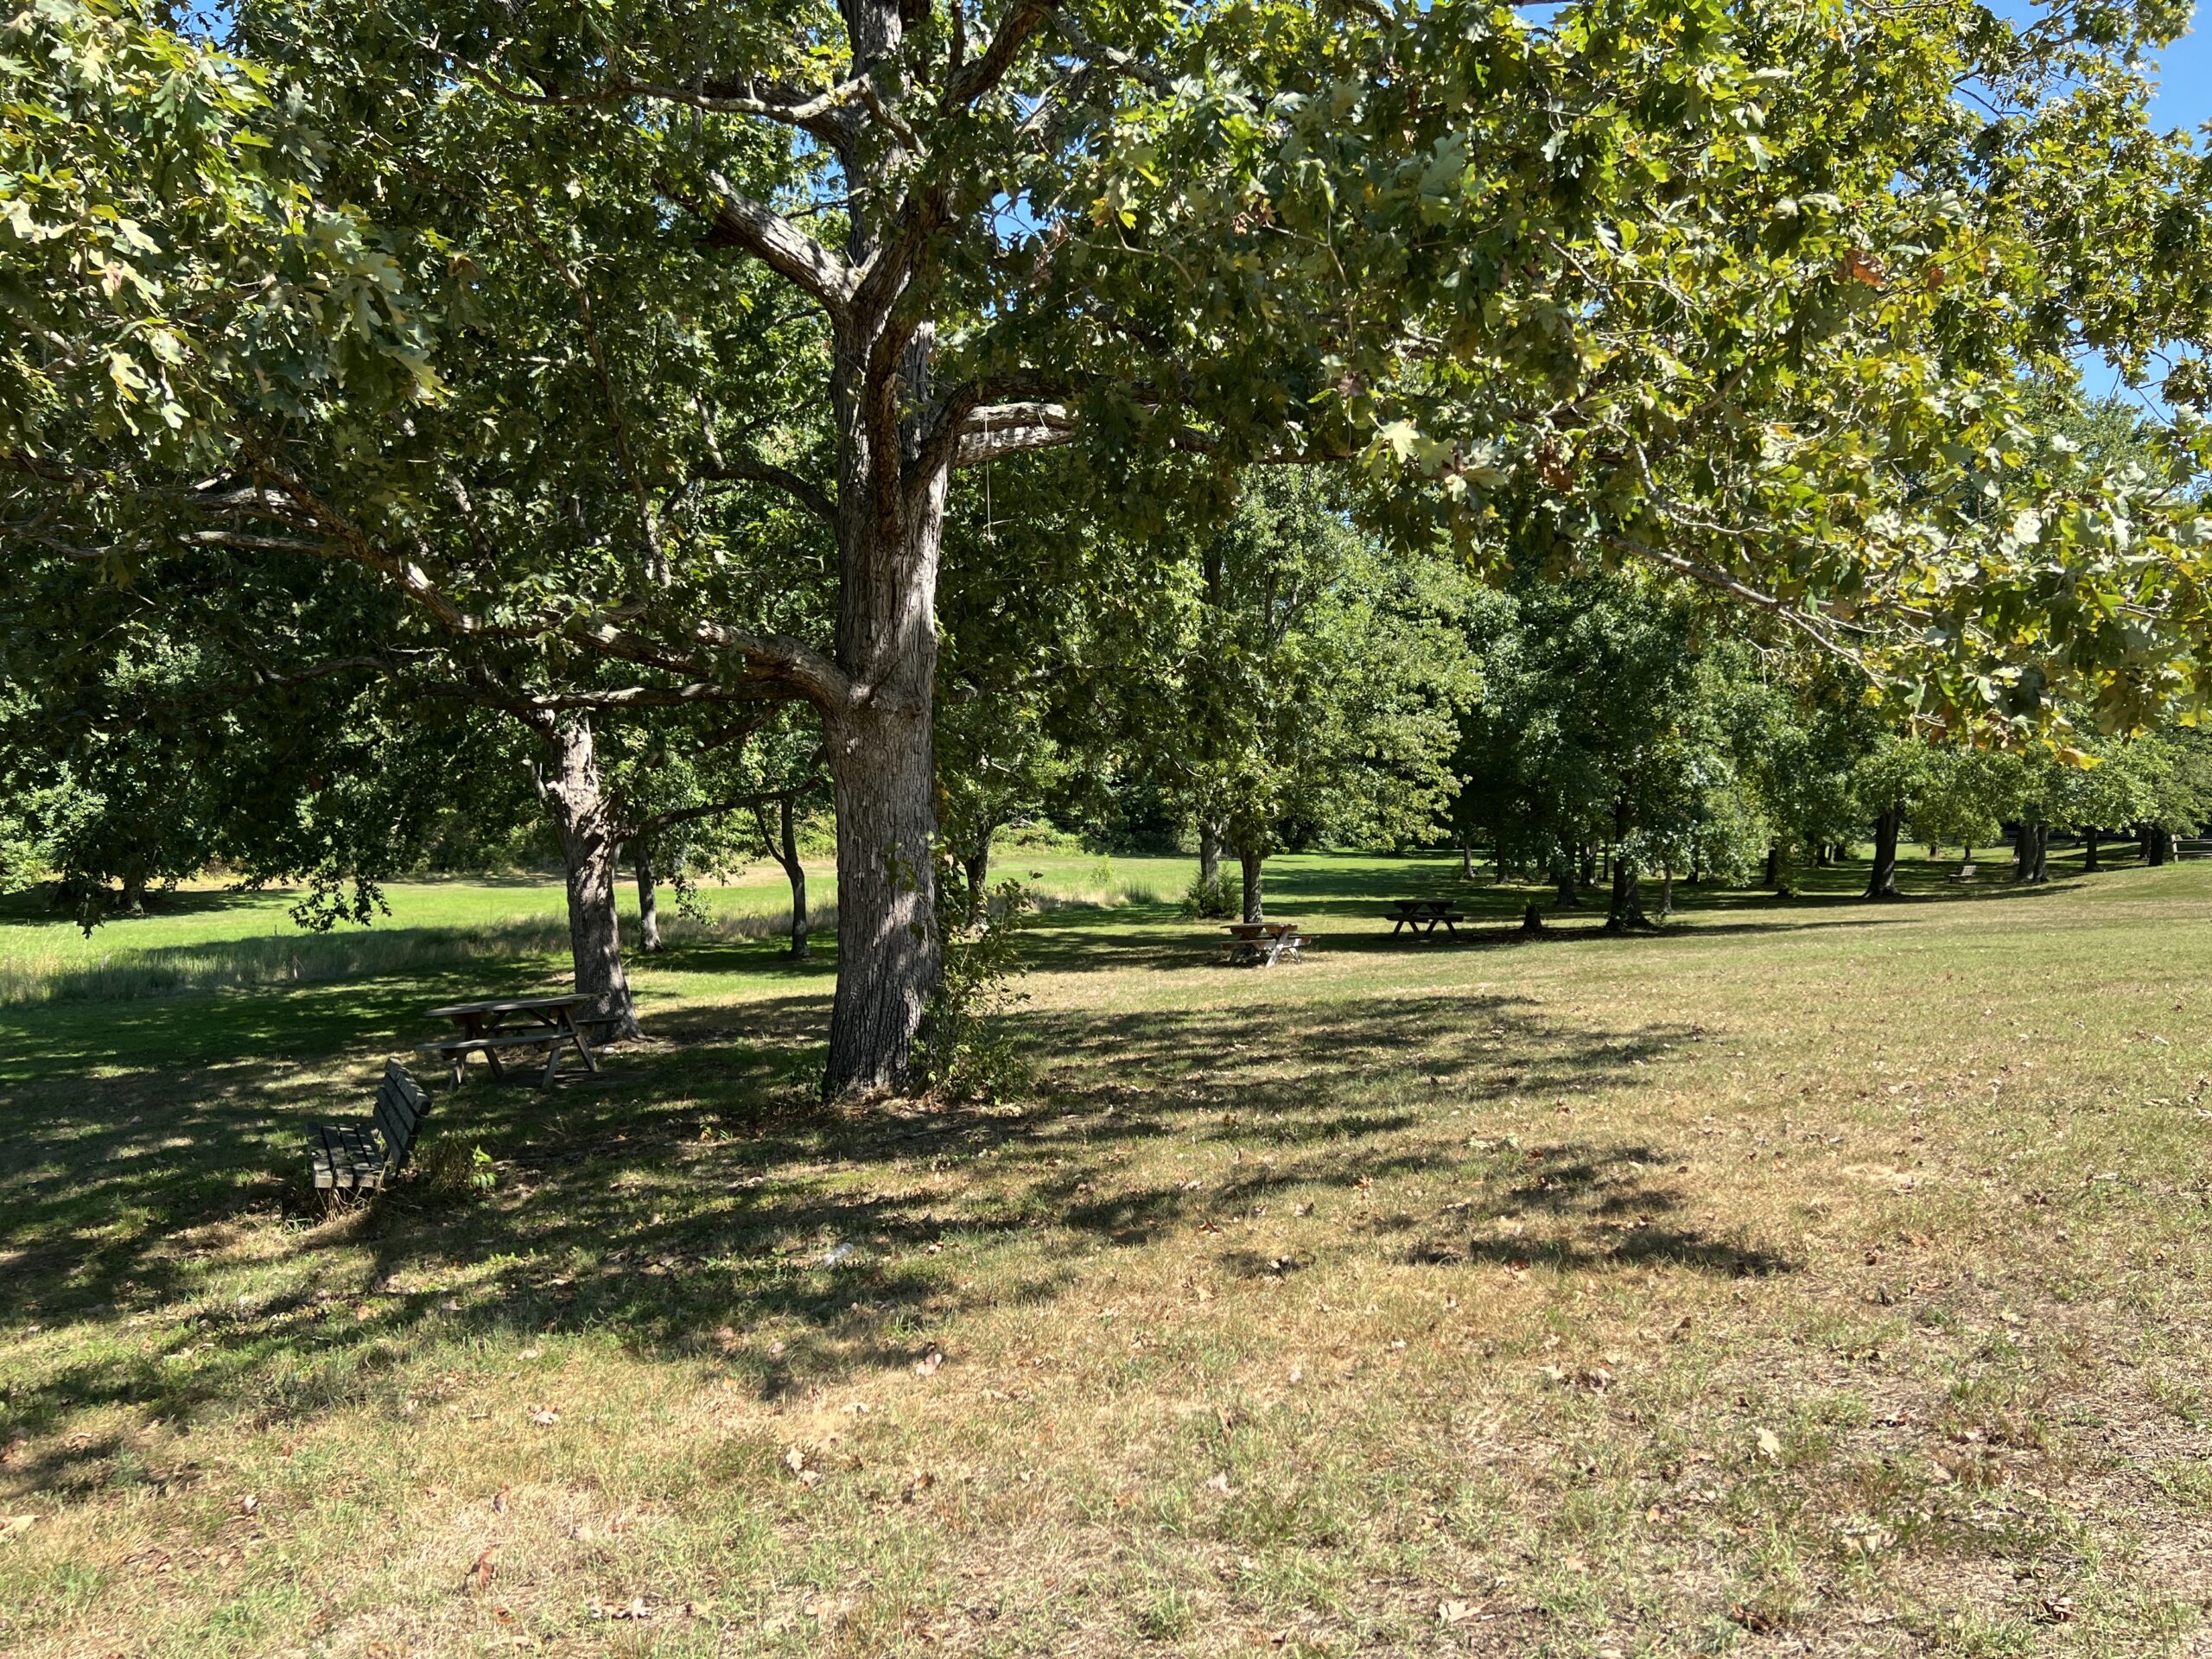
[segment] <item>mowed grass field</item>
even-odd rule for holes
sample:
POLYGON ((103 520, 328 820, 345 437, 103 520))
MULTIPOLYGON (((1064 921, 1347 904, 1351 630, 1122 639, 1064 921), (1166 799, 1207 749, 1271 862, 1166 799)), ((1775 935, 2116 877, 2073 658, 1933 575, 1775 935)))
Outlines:
MULTIPOLYGON (((1292 858, 1271 865, 1271 907, 1319 935, 1304 964, 1239 972, 1171 907, 1188 864, 1010 857, 1065 901, 1035 924, 1020 1027, 1036 1082, 996 1107, 813 1104, 835 955, 795 967, 734 921, 684 929, 666 957, 633 964, 649 1036, 552 1095, 480 1081, 434 1098, 433 1140, 493 1158, 493 1191, 418 1178, 365 1212, 322 1220, 304 1190, 308 1125, 365 1109, 384 1058, 435 1034, 422 1010, 454 996, 559 984, 557 888, 459 881, 397 890, 379 946, 297 941, 276 897, 198 893, 83 944, 24 905, 1 913, 0 1302, 0 1651, 9 1655, 889 1654, 2151 1654, 2211 1652, 2212 863, 2113 872, 2018 892, 1993 860, 1971 890, 1912 864, 1903 903, 1850 902, 1864 868, 1807 874, 1805 897, 1695 893, 1662 935, 1607 939, 1589 913, 1525 944, 1503 927, 1530 893, 1459 884, 1451 859, 1292 858), (1459 943, 1390 938, 1382 899, 1458 891, 1496 925, 1459 943), (175 948, 199 965, 152 978, 143 953, 175 948)), ((782 903, 767 883, 709 896, 734 917, 782 903)))

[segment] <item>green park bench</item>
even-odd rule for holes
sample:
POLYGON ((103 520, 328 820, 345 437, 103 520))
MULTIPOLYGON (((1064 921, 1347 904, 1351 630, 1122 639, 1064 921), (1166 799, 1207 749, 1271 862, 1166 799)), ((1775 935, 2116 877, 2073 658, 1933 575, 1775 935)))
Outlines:
POLYGON ((394 1181, 404 1168, 428 1106, 427 1097, 404 1065, 397 1058, 388 1059, 371 1119, 356 1123, 316 1126, 310 1141, 315 1187, 333 1195, 377 1192, 394 1181))

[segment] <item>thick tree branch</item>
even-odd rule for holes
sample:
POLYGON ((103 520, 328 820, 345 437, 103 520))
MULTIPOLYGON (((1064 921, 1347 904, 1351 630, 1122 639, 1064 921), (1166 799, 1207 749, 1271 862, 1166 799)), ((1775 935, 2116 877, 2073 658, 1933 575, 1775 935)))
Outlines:
POLYGON ((1071 442, 1076 435, 1075 417, 1065 405, 1055 403, 1024 403, 986 405, 971 411, 959 427, 952 466, 971 467, 1001 455, 1058 446, 1071 442))
POLYGON ((744 661, 746 682, 784 687, 794 699, 802 699, 825 711, 842 711, 856 696, 855 683, 830 658, 801 640, 788 636, 757 634, 702 620, 688 626, 688 648, 648 636, 625 626, 623 618, 604 615, 571 624, 569 634, 621 660, 702 678, 699 653, 735 653, 744 661))
POLYGON ((949 76, 940 106, 948 111, 973 103, 995 88, 1007 74, 1024 48, 1056 10, 1058 0, 1014 0, 983 54, 962 65, 949 76))
POLYGON ((835 524, 836 506, 832 497, 792 470, 774 464, 751 460, 711 459, 708 466, 693 469, 690 476, 697 481, 749 481, 769 484, 785 492, 810 513, 825 523, 835 524))
POLYGON ((853 304, 855 273, 846 262, 792 222, 733 187, 719 172, 708 175, 716 199, 703 213, 712 224, 711 240, 747 251, 816 299, 832 316, 842 316, 853 304))

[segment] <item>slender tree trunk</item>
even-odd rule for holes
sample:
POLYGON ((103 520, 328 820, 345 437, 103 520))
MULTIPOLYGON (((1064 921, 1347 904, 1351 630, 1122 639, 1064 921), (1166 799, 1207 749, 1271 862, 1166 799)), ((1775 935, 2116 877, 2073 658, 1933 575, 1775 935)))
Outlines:
POLYGON ((588 718, 571 715, 554 728, 550 738, 554 753, 553 768, 542 787, 563 855, 575 988, 592 999, 588 1014, 612 1025, 619 1035, 635 1036, 639 1030, 620 951, 615 890, 620 844, 596 760, 594 734, 588 718))
POLYGON ((1605 927, 1608 931, 1622 931, 1651 925, 1640 904, 1641 874, 1633 858, 1616 853, 1611 861, 1611 898, 1605 927))
POLYGON ((640 951, 648 954, 659 952, 663 948, 657 909, 657 875, 653 866, 650 838, 641 836, 634 842, 634 863, 641 923, 639 944, 640 951))
POLYGON ((1240 848, 1238 851, 1243 887, 1243 919, 1249 924, 1264 921, 1263 903, 1263 868, 1266 855, 1245 850, 1240 848))
POLYGON ((1783 887, 1782 862, 1779 845, 1770 844, 1765 857, 1763 885, 1779 893, 1783 887))
POLYGON ((1897 861, 1902 816, 1901 810, 1892 807, 1880 812, 1876 819, 1873 850, 1867 886, 1863 897, 1871 899, 1900 897, 1897 884, 1897 861))
POLYGON ((1833 862, 1831 844, 1824 842, 1816 843, 1815 855, 1816 868, 1828 868, 1833 862))
POLYGON ((1974 862, 1974 848, 1971 845, 1959 848, 1959 862, 1962 864, 1970 864, 1974 862))
POLYGON ((980 832, 976 844, 963 860, 964 876, 971 904, 980 905, 988 886, 993 832, 988 828, 980 832))
POLYGON ((1218 880, 1222 840, 1218 826, 1211 821, 1200 820, 1198 847, 1201 882, 1210 887, 1218 880))
POLYGON ((791 894, 791 927, 788 956, 796 962, 810 958, 806 874, 797 847, 795 823, 795 800, 787 793, 779 799, 780 862, 787 876, 791 894))
POLYGON ((2171 836, 2163 826, 2153 825, 2149 828, 2145 839, 2146 863, 2152 866, 2164 866, 2169 860, 2171 850, 2171 836))
POLYGON ((1580 885, 1586 887, 1595 887, 1598 884, 1598 843, 1594 839, 1582 842, 1582 867, 1579 878, 1580 885))
POLYGON ((1556 891, 1556 904, 1559 908, 1580 908, 1581 902, 1578 891, 1576 879, 1576 861, 1572 849, 1562 848, 1555 856, 1554 872, 1556 891))
POLYGON ((2082 868, 2083 873, 2099 873, 2102 868, 2100 856, 2101 846, 2101 830, 2092 825, 2083 830, 2084 848, 2082 868))
POLYGON ((1471 845, 1463 842, 1459 848, 1461 861, 1461 876, 1463 880, 1472 880, 1475 877, 1471 845))
POLYGON ((1658 908, 1658 918, 1662 920, 1671 918, 1674 909, 1672 899, 1674 876, 1670 862, 1662 865, 1662 880, 1661 898, 1658 908))
POLYGON ((2016 841, 2016 879, 2027 885, 2040 885, 2047 881, 2047 826, 2041 824, 2022 825, 2016 841))
POLYGON ((124 875, 122 880, 121 915, 130 918, 143 918, 147 913, 148 878, 143 872, 133 872, 124 875))

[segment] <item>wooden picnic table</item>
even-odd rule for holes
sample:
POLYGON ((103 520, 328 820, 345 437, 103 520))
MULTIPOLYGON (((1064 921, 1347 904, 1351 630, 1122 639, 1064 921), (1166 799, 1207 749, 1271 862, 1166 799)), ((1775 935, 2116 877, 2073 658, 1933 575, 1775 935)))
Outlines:
POLYGON ((1399 899, 1391 901, 1392 935, 1409 927, 1416 935, 1433 934, 1440 925, 1456 938, 1456 924, 1468 919, 1449 899, 1399 899))
POLYGON ((1230 962, 1271 965, 1286 957, 1299 961, 1304 939, 1295 921, 1280 920, 1250 923, 1239 921, 1223 924, 1230 937, 1223 942, 1225 957, 1230 962))
POLYGON ((495 1077, 504 1077, 500 1051, 517 1046, 545 1046, 548 1057, 540 1086, 550 1087, 555 1080, 563 1049, 573 1046, 592 1073, 600 1068, 575 1013, 594 1000, 582 993, 546 997, 497 999, 440 1007, 428 1011, 430 1018, 449 1020, 460 1028, 461 1036, 421 1046, 421 1052, 436 1054, 448 1064, 454 1086, 459 1087, 467 1056, 474 1052, 483 1052, 495 1077))

